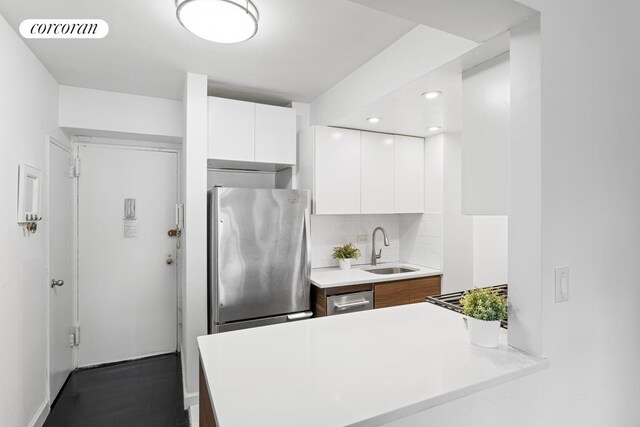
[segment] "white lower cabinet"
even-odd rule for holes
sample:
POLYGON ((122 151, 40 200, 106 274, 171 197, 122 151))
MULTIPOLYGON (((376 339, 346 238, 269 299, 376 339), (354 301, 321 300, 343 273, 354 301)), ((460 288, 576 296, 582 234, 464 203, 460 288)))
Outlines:
POLYGON ((361 141, 361 214, 395 213, 394 204, 394 171, 395 167, 394 158, 394 135, 369 132, 362 132, 361 141))
POLYGON ((314 126, 298 135, 298 188, 312 190, 313 214, 373 214, 424 213, 424 140, 419 138, 319 126, 314 126))

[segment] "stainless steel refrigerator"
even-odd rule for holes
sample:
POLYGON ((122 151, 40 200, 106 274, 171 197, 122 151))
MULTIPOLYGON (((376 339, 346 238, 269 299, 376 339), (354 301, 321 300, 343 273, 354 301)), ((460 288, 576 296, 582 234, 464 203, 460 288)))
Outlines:
POLYGON ((216 187, 208 191, 208 282, 209 334, 285 322, 311 317, 310 304, 310 236, 309 221, 310 199, 309 192, 304 190, 261 189, 216 187))

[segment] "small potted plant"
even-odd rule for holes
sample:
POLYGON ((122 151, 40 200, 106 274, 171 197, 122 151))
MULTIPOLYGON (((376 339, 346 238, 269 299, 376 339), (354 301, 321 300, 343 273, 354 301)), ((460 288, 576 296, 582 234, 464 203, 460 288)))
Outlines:
POLYGON ((460 301, 462 305, 464 314, 468 316, 465 320, 469 331, 470 341, 473 344, 482 347, 492 348, 497 347, 500 329, 500 322, 507 317, 507 300, 505 296, 498 294, 495 290, 489 289, 474 289, 466 292, 460 301))
POLYGON ((360 250, 352 243, 348 243, 341 246, 334 247, 332 257, 337 260, 338 260, 339 268, 343 270, 347 270, 351 268, 351 261, 357 259, 361 256, 360 250))

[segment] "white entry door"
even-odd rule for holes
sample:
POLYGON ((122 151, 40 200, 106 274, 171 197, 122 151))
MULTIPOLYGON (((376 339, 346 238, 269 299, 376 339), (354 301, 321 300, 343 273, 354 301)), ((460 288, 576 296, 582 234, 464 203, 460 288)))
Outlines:
POLYGON ((176 226, 175 209, 177 197, 177 156, 175 152, 94 145, 80 145, 78 151, 80 159, 78 227, 78 271, 79 318, 81 334, 78 352, 79 366, 87 366, 177 351, 177 304, 176 241, 166 233, 176 226), (132 199, 125 210, 126 199, 132 199))
POLYGON ((73 205, 73 180, 70 176, 71 154, 71 149, 50 139, 49 144, 48 188, 49 210, 48 218, 49 240, 48 254, 49 258, 49 289, 50 293, 49 306, 49 360, 50 402, 53 402, 74 366, 73 351, 74 296, 73 287, 73 205))

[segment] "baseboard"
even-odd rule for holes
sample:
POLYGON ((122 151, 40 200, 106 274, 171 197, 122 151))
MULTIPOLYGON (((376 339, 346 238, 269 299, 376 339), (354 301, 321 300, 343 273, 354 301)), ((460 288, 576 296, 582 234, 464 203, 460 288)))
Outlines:
POLYGON ((194 393, 184 394, 184 405, 185 409, 190 409, 188 408, 199 403, 199 393, 194 393))
POLYGON ((189 414, 190 426, 193 427, 199 427, 199 405, 197 404, 192 406, 189 409, 189 414))
POLYGON ((161 351, 125 359, 119 359, 109 360, 97 363, 80 365, 75 369, 78 371, 103 367, 126 363, 129 362, 138 361, 155 357, 169 355, 177 353, 177 351, 161 351))
POLYGON ((46 399, 38 409, 36 413, 28 425, 30 427, 42 427, 50 411, 49 403, 46 399))
POLYGON ((185 357, 184 352, 180 352, 181 357, 182 371, 183 395, 184 409, 187 410, 192 406, 199 403, 199 392, 189 393, 187 392, 186 375, 185 357))

